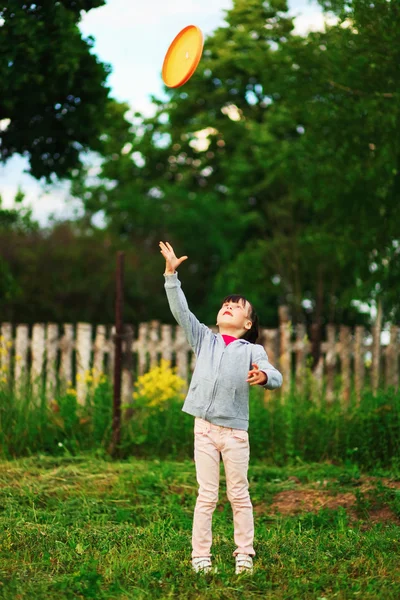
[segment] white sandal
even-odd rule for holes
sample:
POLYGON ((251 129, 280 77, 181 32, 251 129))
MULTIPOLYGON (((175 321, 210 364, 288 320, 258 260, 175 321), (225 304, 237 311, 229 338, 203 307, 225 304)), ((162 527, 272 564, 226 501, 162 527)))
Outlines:
POLYGON ((193 570, 197 573, 201 572, 204 573, 208 573, 212 571, 212 567, 211 558, 209 557, 194 557, 196 558, 192 558, 192 564, 193 570))
POLYGON ((253 571, 253 563, 252 558, 250 555, 244 554, 237 554, 235 558, 236 562, 236 565, 235 574, 239 574, 243 572, 247 572, 252 573, 253 571))

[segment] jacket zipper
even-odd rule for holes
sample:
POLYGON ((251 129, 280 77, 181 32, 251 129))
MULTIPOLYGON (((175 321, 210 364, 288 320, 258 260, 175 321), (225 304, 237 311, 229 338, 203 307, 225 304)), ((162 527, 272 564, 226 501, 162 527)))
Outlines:
MULTIPOLYGON (((214 401, 214 397, 215 389, 217 381, 215 381, 213 387, 211 399, 210 403, 207 408, 205 414, 206 417, 207 415, 207 414, 214 401)), ((225 352, 227 345, 223 350, 220 358, 220 362, 219 362, 217 375, 217 377, 219 372, 221 363, 222 361, 224 351, 225 352)))

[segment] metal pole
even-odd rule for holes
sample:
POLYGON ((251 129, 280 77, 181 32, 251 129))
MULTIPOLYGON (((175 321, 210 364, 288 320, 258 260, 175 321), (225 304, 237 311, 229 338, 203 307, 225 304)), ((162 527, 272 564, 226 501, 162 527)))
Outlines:
POLYGON ((124 273, 124 252, 120 251, 117 255, 116 284, 115 326, 115 349, 114 372, 113 401, 112 440, 110 447, 110 453, 115 457, 118 453, 118 447, 120 443, 121 423, 121 386, 122 354, 123 318, 123 307, 124 299, 123 295, 124 273))

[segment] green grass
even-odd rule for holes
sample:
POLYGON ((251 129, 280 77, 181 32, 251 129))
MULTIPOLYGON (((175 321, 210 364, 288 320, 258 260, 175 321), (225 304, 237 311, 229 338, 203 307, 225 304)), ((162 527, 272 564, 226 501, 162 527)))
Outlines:
POLYGON ((400 535, 400 473, 381 469, 366 473, 355 466, 340 466, 328 463, 305 464, 283 467, 258 462, 251 464, 249 474, 256 527, 255 546, 256 554, 254 576, 234 575, 232 511, 226 497, 225 480, 222 466, 220 498, 214 517, 213 557, 220 572, 216 575, 195 575, 190 567, 192 517, 197 491, 194 463, 189 459, 179 462, 131 458, 117 462, 93 453, 74 456, 34 456, 0 463, 0 597, 8 600, 90 598, 111 600, 156 598, 209 599, 258 598, 280 600, 334 599, 397 600, 400 596, 399 543, 400 535), (301 496, 316 506, 298 504, 297 513, 289 502, 301 496), (281 507, 281 515, 274 507, 281 507))

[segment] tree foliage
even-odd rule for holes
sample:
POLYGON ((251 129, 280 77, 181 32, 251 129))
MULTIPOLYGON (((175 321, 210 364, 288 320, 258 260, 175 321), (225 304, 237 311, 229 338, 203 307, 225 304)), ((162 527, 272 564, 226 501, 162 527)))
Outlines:
POLYGON ((98 60, 92 52, 93 39, 82 39, 78 26, 82 11, 88 11, 103 4, 105 0, 62 0, 51 2, 38 0, 34 3, 17 0, 8 0, 0 5, 0 119, 4 123, 0 129, 0 159, 5 163, 13 154, 21 154, 29 159, 30 172, 34 177, 50 179, 53 174, 61 178, 70 177, 74 170, 81 167, 80 155, 84 151, 91 150, 102 152, 103 144, 100 138, 107 107, 116 102, 109 98, 109 89, 105 82, 111 68, 98 60))
POLYGON ((125 300, 124 317, 127 323, 137 324, 149 319, 149 306, 161 318, 167 320, 169 309, 160 290, 161 273, 159 279, 153 274, 161 269, 159 257, 147 261, 143 269, 140 258, 143 252, 139 245, 123 242, 107 231, 88 229, 84 221, 54 223, 51 228, 43 229, 33 225, 29 228, 24 225, 9 227, 0 231, 0 271, 1 275, 0 300, 2 322, 27 323, 45 322, 68 323, 85 322, 105 324, 112 324, 115 320, 115 272, 117 251, 125 250, 125 300))
MULTIPOLYGON (((305 36, 294 35, 293 19, 288 15, 286 0, 235 0, 222 26, 207 38, 202 59, 195 75, 184 87, 169 91, 166 103, 154 98, 157 113, 149 119, 137 114, 130 133, 121 119, 126 108, 111 104, 103 114, 101 143, 104 160, 100 179, 95 181, 78 176, 74 180, 74 193, 84 200, 86 227, 98 212, 104 215, 108 232, 96 233, 91 240, 112 239, 114 244, 131 249, 131 282, 128 286, 130 315, 170 319, 160 287, 162 264, 158 250, 158 240, 169 240, 180 254, 188 254, 184 269, 185 291, 191 306, 201 320, 211 325, 220 301, 228 293, 243 293, 254 303, 263 326, 276 326, 278 303, 289 303, 294 320, 355 324, 365 319, 352 302, 383 299, 386 317, 397 319, 400 312, 398 277, 400 271, 398 234, 400 183, 400 86, 399 3, 382 0, 320 0, 320 4, 336 13, 339 23, 305 36)), ((92 280, 96 269, 106 262, 100 245, 89 275, 71 268, 69 278, 76 282, 82 277, 106 297, 106 283, 92 280)), ((90 235, 83 244, 88 252, 90 235)), ((83 292, 73 302, 83 302, 83 292)), ((66 279, 60 286, 65 292, 66 279)))
MULTIPOLYGON (((350 302, 354 299, 370 301, 382 294, 392 315, 399 311, 398 295, 389 287, 389 274, 398 270, 397 228, 399 199, 399 94, 400 86, 398 33, 400 22, 400 4, 379 0, 372 4, 363 0, 320 2, 338 14, 338 24, 304 36, 293 35, 293 20, 288 16, 286 0, 237 0, 226 16, 226 23, 207 38, 201 65, 186 87, 170 90, 167 103, 159 102, 155 117, 139 121, 130 153, 120 154, 104 164, 103 176, 118 183, 110 192, 101 186, 89 190, 91 211, 103 210, 109 223, 128 236, 144 235, 152 243, 169 235, 199 268, 202 281, 202 308, 208 314, 224 291, 240 288, 258 301, 265 322, 270 321, 279 301, 290 303, 295 320, 304 318, 304 302, 308 299, 310 317, 318 323, 324 314, 326 320, 353 323, 362 319, 350 302)), ((188 284, 195 298, 201 292, 192 279, 188 284)))

